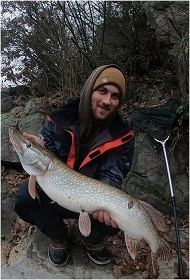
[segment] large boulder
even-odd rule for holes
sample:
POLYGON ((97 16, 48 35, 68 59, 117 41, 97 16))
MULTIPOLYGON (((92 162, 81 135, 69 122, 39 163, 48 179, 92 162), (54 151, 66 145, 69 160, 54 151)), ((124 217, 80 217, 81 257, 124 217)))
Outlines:
MULTIPOLYGON (((122 189, 129 194, 135 197, 146 201, 154 206, 161 211, 162 211, 172 214, 173 210, 170 203, 171 194, 168 175, 166 167, 166 163, 163 150, 162 145, 153 140, 145 133, 140 133, 136 138, 135 145, 135 149, 131 171, 123 182, 122 189)), ((172 181, 172 187, 176 201, 177 207, 181 214, 184 213, 188 214, 189 208, 189 183, 187 171, 188 165, 188 148, 186 138, 182 137, 176 144, 174 150, 171 150, 172 140, 169 139, 166 145, 167 156, 170 169, 170 173, 172 181)))
POLYGON ((25 108, 21 106, 17 106, 19 107, 16 107, 10 111, 6 113, 1 115, 1 160, 5 162, 10 162, 18 161, 18 157, 14 151, 10 142, 9 139, 8 131, 9 127, 17 125, 18 120, 22 117, 24 109, 25 108))
POLYGON ((18 86, 6 88, 1 90, 1 114, 6 113, 8 112, 16 106, 16 103, 20 105, 21 105, 21 101, 24 102, 26 102, 29 98, 30 94, 30 90, 27 86, 23 85, 18 85, 18 86))
POLYGON ((176 77, 178 81, 180 90, 183 97, 185 101, 189 102, 189 96, 187 93, 189 90, 189 29, 189 1, 144 1, 142 7, 142 11, 144 11, 144 14, 147 19, 147 25, 150 30, 153 30, 159 45, 159 52, 161 61, 163 65, 169 67, 173 65, 176 73, 176 77))
POLYGON ((1 144, 1 160, 4 162, 11 162, 18 163, 19 159, 12 146, 9 140, 8 129, 12 126, 17 126, 21 132, 27 132, 38 136, 43 126, 43 125, 45 118, 44 113, 40 112, 33 106, 28 105, 28 103, 32 104, 30 100, 26 105, 25 107, 19 106, 16 107, 10 111, 6 113, 1 115, 1 129, 2 133, 1 144), (32 110, 31 111, 27 108, 30 108, 31 106, 32 110))

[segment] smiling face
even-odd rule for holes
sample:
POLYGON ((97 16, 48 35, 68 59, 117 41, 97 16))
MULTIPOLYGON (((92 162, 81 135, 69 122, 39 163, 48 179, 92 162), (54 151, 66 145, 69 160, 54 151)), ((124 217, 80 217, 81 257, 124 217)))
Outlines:
POLYGON ((91 99, 92 105, 92 113, 94 117, 97 121, 103 121, 106 119, 117 110, 120 102, 120 93, 118 87, 114 85, 108 84, 103 86, 102 86, 95 90, 92 94, 92 101, 91 99))

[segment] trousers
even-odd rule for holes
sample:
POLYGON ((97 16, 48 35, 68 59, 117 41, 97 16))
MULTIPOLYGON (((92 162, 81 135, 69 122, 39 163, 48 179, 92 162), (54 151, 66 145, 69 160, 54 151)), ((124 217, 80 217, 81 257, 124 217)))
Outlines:
MULTIPOLYGON (((28 189, 28 179, 20 185, 15 193, 15 211, 18 215, 21 218, 25 221, 36 226, 42 233, 51 238, 62 239, 67 238, 68 232, 68 228, 62 219, 79 219, 79 214, 62 207, 56 203, 52 203, 52 201, 41 188, 37 184, 39 199, 37 198, 33 199, 30 195, 28 189)), ((91 232, 89 236, 84 238, 81 233, 81 238, 84 243, 89 243, 95 245, 101 243, 106 235, 111 236, 116 234, 120 231, 119 228, 112 228, 112 227, 100 222, 96 219, 94 219, 90 214, 91 224, 91 232)))

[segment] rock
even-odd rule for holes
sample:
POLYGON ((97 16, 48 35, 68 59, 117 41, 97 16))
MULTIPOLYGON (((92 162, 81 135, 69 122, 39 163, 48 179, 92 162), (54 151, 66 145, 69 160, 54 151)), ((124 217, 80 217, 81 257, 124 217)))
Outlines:
POLYGON ((15 246, 11 252, 9 259, 9 264, 11 268, 18 272, 22 273, 25 279, 29 279, 33 278, 38 279, 53 279, 87 279, 85 278, 91 279, 95 278, 102 279, 113 279, 112 268, 111 270, 112 265, 110 264, 106 266, 98 266, 88 260, 87 256, 83 254, 83 250, 81 250, 80 245, 78 246, 74 245, 71 243, 69 251, 69 260, 66 266, 62 267, 56 267, 51 264, 48 259, 47 254, 47 250, 49 242, 48 238, 42 234, 38 229, 30 236, 24 239, 15 246))
POLYGON ((1 113, 3 114, 8 112, 12 109, 14 108, 13 97, 11 96, 7 96, 5 97, 1 97, 1 113))
POLYGON ((9 127, 17 125, 20 131, 23 132, 27 132, 38 136, 43 126, 43 125, 45 118, 43 113, 38 113, 38 112, 34 114, 25 116, 24 113, 24 108, 20 106, 13 108, 10 112, 3 114, 2 115, 2 127, 1 156, 1 160, 5 162, 12 162, 16 163, 20 162, 18 157, 14 150, 13 149, 12 145, 9 140, 8 131, 9 127))
POLYGON ((1 200, 4 200, 8 195, 9 194, 12 187, 12 185, 8 183, 3 180, 1 180, 1 200))
MULTIPOLYGON (((172 2, 164 1, 144 1, 142 6, 145 16, 147 19, 147 24, 152 31, 153 29, 155 34, 159 45, 159 52, 161 63, 166 67, 170 68, 171 64, 167 63, 173 58, 173 66, 175 70, 176 74, 177 82, 175 80, 174 85, 179 84, 180 91, 183 96, 188 98, 187 92, 189 91, 189 83, 188 79, 189 75, 189 70, 188 66, 189 62, 189 15, 187 11, 189 10, 189 3, 186 1, 170 1, 172 2)), ((188 100, 184 100, 188 102, 188 100)))
POLYGON ((18 162, 18 157, 16 153, 15 153, 9 140, 8 130, 10 126, 15 126, 22 116, 24 108, 21 106, 17 106, 19 107, 16 107, 9 112, 1 115, 1 136, 2 134, 1 141, 1 160, 7 162, 18 162))
POLYGON ((45 119, 44 114, 40 113, 36 113, 33 115, 28 115, 22 118, 19 123, 18 126, 20 131, 29 133, 34 135, 39 136, 39 134, 43 126, 45 119))
POLYGON ((6 88, 7 89, 2 89, 1 96, 1 113, 3 114, 8 112, 15 107, 16 103, 16 100, 19 96, 19 101, 20 103, 17 102, 19 106, 22 103, 20 102, 22 99, 25 103, 30 94, 30 90, 27 86, 23 85, 18 85, 18 86, 6 88))
MULTIPOLYGON (((131 171, 123 182, 122 186, 122 190, 135 197, 146 201, 162 212, 172 214, 173 210, 170 201, 171 194, 170 189, 168 175, 163 150, 160 144, 156 142, 144 133, 140 133, 136 138, 135 149, 131 171)), ((178 209, 183 213, 187 214, 189 210, 187 201, 188 201, 189 188, 188 177, 186 173, 186 167, 188 164, 188 153, 185 154, 185 148, 184 153, 180 150, 186 146, 185 137, 177 143, 174 152, 167 155, 170 168, 170 175, 172 179, 172 185, 175 195, 176 202, 178 209)))
POLYGON ((18 85, 18 86, 6 88, 7 89, 3 89, 3 94, 6 94, 8 96, 23 95, 27 96, 30 95, 30 91, 29 87, 28 87, 25 85, 18 85))
MULTIPOLYGON (((6 197, 6 199, 5 197, 1 203, 1 219, 3 219, 4 220, 7 216, 9 221, 9 217, 11 219, 11 223, 14 219, 16 215, 16 213, 14 213, 14 200, 12 196, 12 198, 10 197, 6 197), (14 217, 14 218, 12 218, 10 217, 14 217)), ((2 234, 4 231, 5 230, 2 230, 2 234)), ((6 227, 5 228, 6 230, 6 227)))
MULTIPOLYGON (((80 243, 78 245, 73 242, 70 242, 69 251, 69 259, 67 265, 63 267, 55 267, 49 262, 47 254, 47 249, 49 242, 48 238, 42 234, 39 230, 35 230, 31 235, 22 239, 11 251, 7 266, 4 261, 2 261, 1 276, 2 278, 21 279, 19 278, 28 279, 113 279, 117 278, 113 274, 113 268, 116 264, 111 262, 111 263, 105 266, 98 266, 88 259, 87 255, 80 243), (16 274, 13 274, 14 270, 16 274)), ((173 279, 178 278, 176 273, 174 270, 174 265, 178 260, 175 254, 174 257, 169 261, 164 261, 158 260, 159 271, 159 275, 158 279, 173 279)), ((127 276, 123 275, 119 279, 142 279, 142 271, 137 269, 138 270, 129 272, 127 276)), ((128 261, 133 262, 127 252, 125 258, 128 261)), ((186 242, 188 239, 188 233, 184 237, 186 242)), ((126 250, 126 248, 121 248, 121 251, 126 250)), ((188 264, 186 260, 186 264, 188 268, 188 264)), ((121 261, 123 260, 121 256, 121 261)), ((173 235, 175 235, 174 231, 173 235)))
POLYGON ((27 103, 24 110, 24 114, 27 115, 31 115, 36 114, 39 110, 40 105, 41 105, 44 100, 43 96, 42 98, 34 98, 32 99, 28 102, 27 103))

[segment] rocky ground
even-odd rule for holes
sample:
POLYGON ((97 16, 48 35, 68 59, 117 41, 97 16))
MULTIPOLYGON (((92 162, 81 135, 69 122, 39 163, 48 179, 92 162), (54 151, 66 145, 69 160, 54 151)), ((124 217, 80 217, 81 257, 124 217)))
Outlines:
MULTIPOLYGON (((143 240, 140 244, 137 258, 134 262, 127 252, 124 242, 123 234, 121 233, 116 236, 107 239, 107 245, 113 255, 111 263, 105 266, 100 266, 96 265, 89 260, 78 236, 78 230, 77 223, 72 220, 67 220, 71 239, 74 240, 70 245, 70 255, 68 263, 65 267, 54 267, 49 261, 47 256, 48 238, 33 226, 19 219, 14 212, 14 203, 13 194, 16 189, 19 182, 25 179, 26 174, 17 172, 13 170, 2 172, 2 194, 1 249, 1 256, 2 260, 1 273, 1 279, 119 279, 146 279, 155 278, 152 273, 152 269, 148 262, 150 251, 148 246, 143 240)), ((167 232, 163 235, 170 244, 173 250, 174 256, 170 261, 162 261, 158 260, 159 270, 159 274, 157 278, 162 279, 178 279, 177 270, 177 266, 178 260, 176 252, 175 231, 173 217, 166 215, 167 232)), ((181 248, 184 267, 185 278, 189 279, 189 252, 188 217, 183 217, 180 221, 180 226, 181 248)))

